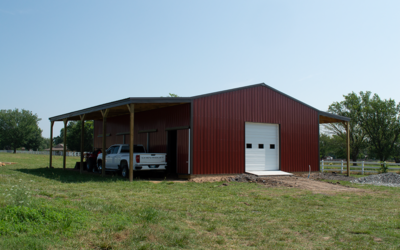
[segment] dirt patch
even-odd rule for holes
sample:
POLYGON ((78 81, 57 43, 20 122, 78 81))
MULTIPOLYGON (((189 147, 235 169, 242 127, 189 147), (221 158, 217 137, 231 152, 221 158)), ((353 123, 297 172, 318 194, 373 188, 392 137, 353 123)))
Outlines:
POLYGON ((191 182, 201 183, 208 182, 217 182, 226 181, 230 181, 230 177, 231 178, 235 177, 235 175, 230 175, 232 176, 211 176, 199 177, 195 177, 189 180, 191 182))
POLYGON ((342 191, 351 192, 364 192, 364 190, 340 185, 340 183, 329 183, 302 177, 290 176, 281 176, 279 177, 269 177, 265 178, 265 185, 268 186, 277 187, 281 186, 288 187, 292 187, 302 189, 309 190, 315 193, 322 193, 326 194, 329 193, 344 192, 342 191))
MULTIPOLYGON (((187 183, 187 180, 161 180, 163 181, 159 180, 148 180, 149 182, 157 184, 159 183, 166 182, 167 184, 180 183, 187 183)), ((145 179, 144 181, 146 181, 145 179)))
MULTIPOLYGON (((197 183, 210 182, 226 182, 220 186, 227 186, 228 182, 240 182, 257 183, 263 185, 267 187, 284 187, 297 188, 302 189, 309 190, 315 193, 322 193, 326 194, 346 191, 347 192, 366 192, 362 189, 353 188, 341 185, 340 186, 340 182, 334 183, 329 183, 320 181, 318 180, 327 179, 324 175, 319 175, 319 173, 315 173, 310 179, 300 176, 292 175, 294 176, 277 176, 261 177, 257 177, 253 175, 243 174, 233 176, 211 177, 200 177, 189 180, 197 183)), ((341 176, 337 175, 335 180, 348 180, 349 177, 346 176, 341 176)), ((332 181, 334 174, 330 177, 332 181)))
MULTIPOLYGON (((355 178, 355 177, 338 174, 334 172, 330 173, 312 173, 310 174, 310 178, 316 180, 329 180, 346 181, 351 181, 357 178, 355 178)), ((295 174, 295 175, 300 177, 307 178, 309 174, 305 173, 295 174)))
POLYGON ((4 166, 9 165, 16 164, 16 162, 0 162, 0 166, 4 166))
POLYGON ((121 232, 119 232, 114 234, 114 239, 117 241, 122 241, 126 240, 129 236, 130 235, 129 231, 125 230, 121 232))

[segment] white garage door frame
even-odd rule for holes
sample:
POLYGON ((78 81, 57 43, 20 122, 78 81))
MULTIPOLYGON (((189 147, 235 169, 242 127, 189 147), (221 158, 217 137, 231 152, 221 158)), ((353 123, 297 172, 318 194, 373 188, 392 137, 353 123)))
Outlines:
POLYGON ((281 169, 281 132, 280 124, 265 123, 245 122, 245 130, 244 134, 245 140, 244 150, 245 166, 245 172, 250 171, 276 171, 281 169), (259 144, 263 144, 263 148, 259 148, 259 144), (249 149, 247 144, 251 144, 251 149, 249 149), (274 149, 270 148, 274 144, 274 149))

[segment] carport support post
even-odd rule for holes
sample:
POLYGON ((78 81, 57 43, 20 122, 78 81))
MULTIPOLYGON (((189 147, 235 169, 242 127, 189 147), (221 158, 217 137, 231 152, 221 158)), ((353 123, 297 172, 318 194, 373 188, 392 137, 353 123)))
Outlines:
POLYGON ((52 154, 53 138, 53 129, 54 121, 51 121, 50 139, 50 143, 49 156, 49 168, 53 167, 52 166, 52 154))
POLYGON ((64 142, 63 149, 63 168, 65 171, 66 167, 66 147, 67 141, 66 142, 67 131, 67 127, 68 119, 63 119, 64 125, 64 133, 63 144, 64 142))
POLYGON ((350 124, 348 120, 346 123, 346 128, 347 138, 346 142, 347 150, 346 149, 347 155, 347 176, 350 176, 350 124))
POLYGON ((133 167, 134 163, 133 159, 134 145, 134 104, 130 104, 128 105, 127 105, 130 112, 130 138, 129 157, 129 180, 130 182, 133 181, 133 167))
POLYGON ((85 119, 84 121, 85 117, 85 114, 80 116, 81 122, 81 140, 80 161, 81 159, 80 164, 80 172, 82 175, 83 171, 83 156, 84 140, 84 131, 85 119))
POLYGON ((102 137, 103 135, 102 142, 102 176, 105 176, 106 154, 106 120, 109 109, 104 109, 106 110, 101 110, 101 111, 103 118, 103 132, 102 137))

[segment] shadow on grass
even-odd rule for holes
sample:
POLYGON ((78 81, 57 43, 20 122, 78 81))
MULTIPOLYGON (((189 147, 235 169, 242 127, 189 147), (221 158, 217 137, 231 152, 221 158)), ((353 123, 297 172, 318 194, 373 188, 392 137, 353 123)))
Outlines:
POLYGON ((64 170, 61 168, 55 168, 51 169, 47 168, 38 168, 34 169, 15 169, 14 171, 22 172, 23 173, 37 176, 59 181, 63 183, 70 183, 93 182, 114 182, 118 180, 122 181, 127 179, 116 176, 116 173, 107 173, 105 177, 102 177, 101 174, 91 173, 85 172, 81 174, 77 171, 72 169, 68 169, 64 170))
MULTIPOLYGON (((106 176, 102 176, 98 173, 91 173, 84 171, 81 175, 79 170, 72 169, 68 169, 64 170, 61 168, 55 168, 51 169, 47 168, 34 168, 32 169, 14 169, 14 171, 46 178, 64 183, 71 183, 94 182, 108 182, 125 181, 129 180, 120 176, 115 172, 106 172, 106 176)), ((134 172, 134 181, 145 180, 156 180, 171 179, 171 177, 167 176, 163 173, 156 173, 148 171, 146 173, 140 172, 134 172)))

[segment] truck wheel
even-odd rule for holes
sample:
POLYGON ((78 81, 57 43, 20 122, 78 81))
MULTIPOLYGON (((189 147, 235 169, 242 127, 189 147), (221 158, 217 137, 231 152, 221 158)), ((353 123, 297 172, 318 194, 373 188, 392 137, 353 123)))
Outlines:
POLYGON ((121 171, 121 175, 123 178, 127 178, 129 175, 129 170, 127 165, 125 164, 123 164, 121 168, 122 169, 121 171))
POLYGON ((102 166, 102 162, 100 160, 97 165, 98 166, 94 166, 92 169, 92 172, 95 173, 101 173, 102 166))
POLYGON ((92 164, 93 165, 91 161, 89 160, 88 162, 87 160, 86 169, 88 172, 91 172, 93 168, 92 164))

